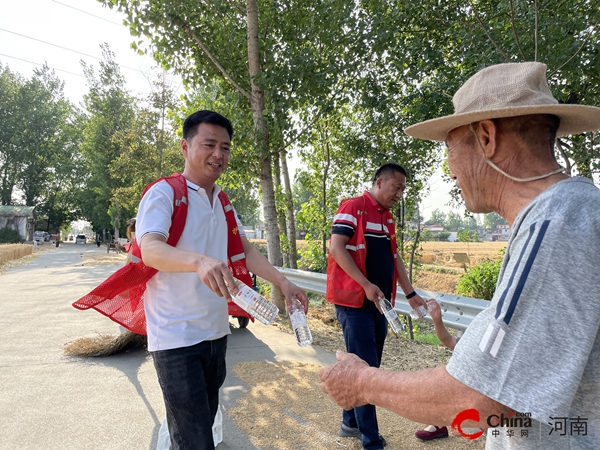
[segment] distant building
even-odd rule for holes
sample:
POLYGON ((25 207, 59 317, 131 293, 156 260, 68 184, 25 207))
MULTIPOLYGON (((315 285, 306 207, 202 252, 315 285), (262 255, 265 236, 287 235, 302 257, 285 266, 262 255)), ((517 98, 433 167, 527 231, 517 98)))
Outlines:
POLYGON ((421 225, 421 230, 427 229, 433 233, 438 233, 444 231, 444 227, 441 225, 421 225))
POLYGON ((23 240, 32 242, 33 238, 35 219, 35 206, 17 206, 5 205, 0 207, 0 230, 7 227, 17 231, 23 240))
POLYGON ((507 224, 499 224, 501 225, 496 225, 492 233, 492 241, 501 241, 508 240, 510 233, 511 230, 509 225, 507 224))

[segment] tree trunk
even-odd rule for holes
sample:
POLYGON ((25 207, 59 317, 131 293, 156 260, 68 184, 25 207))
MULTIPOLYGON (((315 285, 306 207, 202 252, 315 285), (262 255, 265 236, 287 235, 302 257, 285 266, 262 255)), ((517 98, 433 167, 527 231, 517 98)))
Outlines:
POLYGON ((297 256, 296 233, 293 198, 286 155, 287 152, 284 150, 281 155, 282 172, 284 181, 286 201, 287 215, 289 230, 288 236, 289 246, 289 260, 290 268, 297 269, 297 256))
POLYGON ((326 230, 326 225, 328 224, 327 215, 327 182, 329 170, 331 162, 331 158, 330 149, 328 138, 327 128, 326 126, 324 132, 322 132, 322 136, 325 143, 325 149, 326 153, 325 164, 323 172, 322 193, 323 220, 322 229, 322 252, 324 261, 328 260, 327 259, 327 240, 328 234, 326 230))
MULTIPOLYGON (((269 152, 266 125, 263 114, 264 110, 264 96, 260 87, 256 82, 261 75, 258 34, 258 9, 256 0, 247 0, 247 21, 248 67, 251 83, 252 92, 251 99, 252 112, 256 131, 256 140, 259 150, 261 171, 260 176, 260 182, 267 239, 268 258, 271 264, 278 266, 282 265, 281 251, 278 230, 271 164, 271 158, 269 152)), ((281 291, 277 286, 271 285, 271 301, 279 308, 281 313, 286 314, 285 301, 281 291)))
POLYGON ((281 203, 281 194, 283 191, 281 184, 280 153, 275 153, 273 156, 273 177, 278 224, 280 239, 284 241, 281 242, 282 250, 283 267, 289 267, 289 256, 288 251, 289 247, 287 244, 287 229, 286 216, 281 203))
POLYGON ((115 216, 113 217, 114 235, 114 239, 118 241, 120 237, 119 231, 120 213, 119 203, 115 202, 114 210, 113 211, 115 212, 115 216))

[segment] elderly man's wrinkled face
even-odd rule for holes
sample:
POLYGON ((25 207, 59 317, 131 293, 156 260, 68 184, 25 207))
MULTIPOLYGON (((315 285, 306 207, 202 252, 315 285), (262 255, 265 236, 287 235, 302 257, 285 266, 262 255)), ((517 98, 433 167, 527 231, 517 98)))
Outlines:
POLYGON ((477 144, 474 134, 469 130, 469 126, 463 126, 450 131, 446 139, 446 143, 448 150, 448 163, 451 178, 456 182, 456 186, 460 191, 466 206, 469 211, 477 213, 486 213, 492 211, 486 204, 487 198, 485 189, 486 185, 485 181, 487 168, 477 144))

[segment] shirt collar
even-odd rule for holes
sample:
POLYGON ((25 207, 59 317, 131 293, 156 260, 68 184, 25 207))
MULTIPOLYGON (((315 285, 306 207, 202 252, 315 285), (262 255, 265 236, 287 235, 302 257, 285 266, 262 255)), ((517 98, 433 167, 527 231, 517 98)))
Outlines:
MULTIPOLYGON (((186 183, 188 188, 198 193, 202 194, 202 193, 206 194, 206 193, 205 189, 187 179, 186 178, 186 183)), ((219 187, 216 183, 214 186, 213 198, 217 196, 221 190, 220 185, 219 187)))
POLYGON ((365 190, 363 195, 372 206, 379 211, 382 212, 388 211, 389 210, 383 207, 377 202, 369 191, 365 190))

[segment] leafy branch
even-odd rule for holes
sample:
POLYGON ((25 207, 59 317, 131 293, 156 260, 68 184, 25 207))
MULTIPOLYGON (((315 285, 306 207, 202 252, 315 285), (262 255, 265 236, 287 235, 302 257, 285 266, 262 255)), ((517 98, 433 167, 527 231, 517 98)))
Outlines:
POLYGON ((479 24, 481 29, 487 36, 489 41, 493 44, 496 49, 509 63, 511 59, 508 56, 497 44, 490 34, 487 30, 479 16, 479 12, 478 11, 471 0, 468 1, 473 11, 474 16, 479 24))
POLYGON ((581 45, 573 55, 565 62, 559 67, 552 72, 548 77, 549 79, 553 77, 553 75, 563 68, 565 66, 578 54, 579 54, 585 45, 589 40, 595 33, 595 29, 598 23, 598 20, 593 26, 594 31, 592 31, 582 43, 581 45))
POLYGON ((526 62, 527 59, 521 46, 516 29, 514 20, 515 18, 515 13, 513 0, 510 0, 511 16, 510 14, 511 28, 512 28, 516 43, 523 58, 526 62))
POLYGON ((188 25, 182 25, 182 27, 188 34, 198 45, 215 66, 232 85, 243 95, 251 102, 253 98, 252 95, 243 88, 231 77, 227 71, 193 31, 192 31, 188 25))

